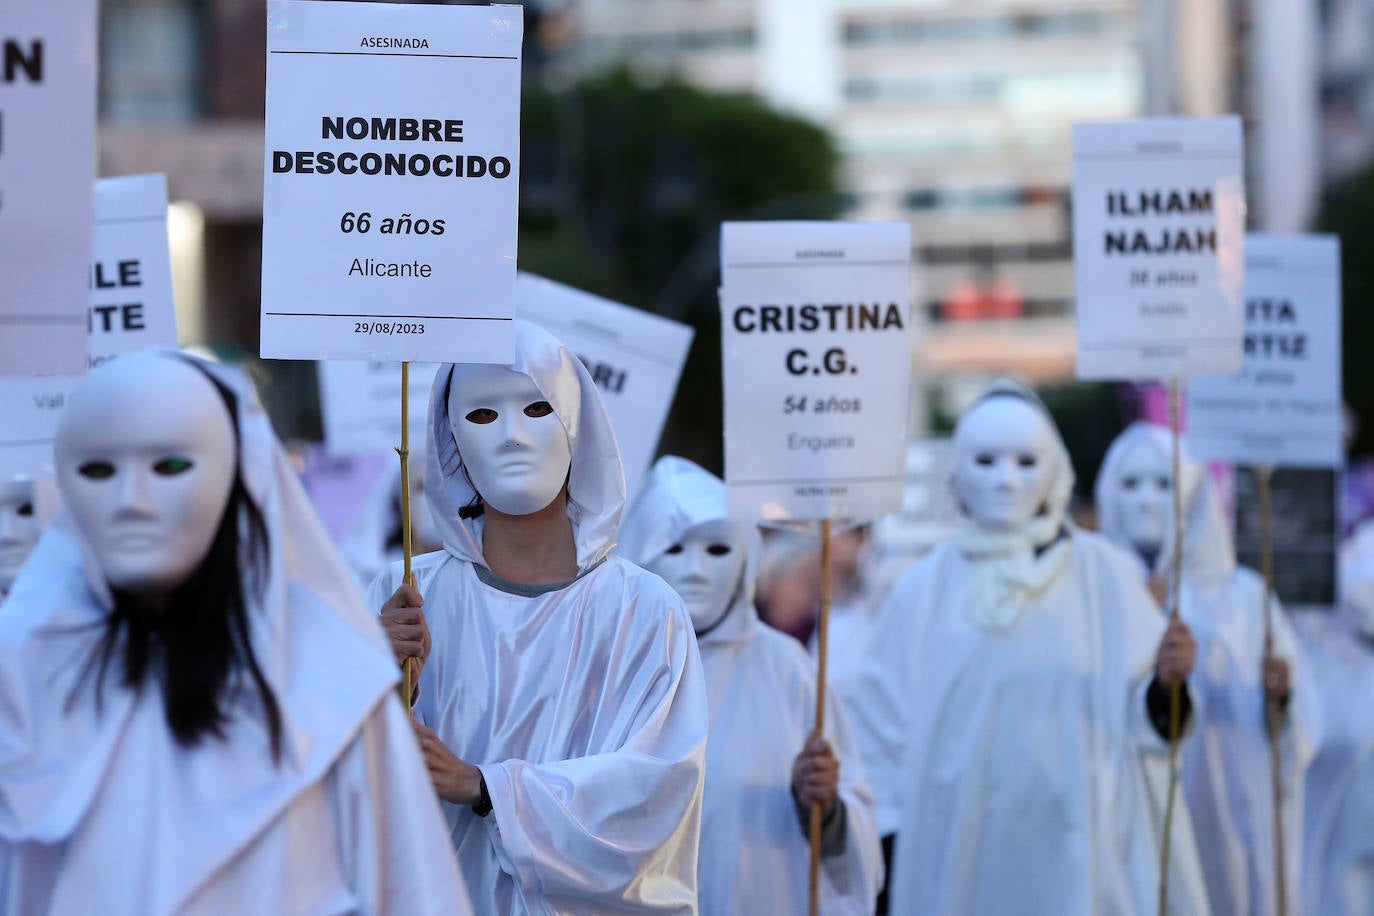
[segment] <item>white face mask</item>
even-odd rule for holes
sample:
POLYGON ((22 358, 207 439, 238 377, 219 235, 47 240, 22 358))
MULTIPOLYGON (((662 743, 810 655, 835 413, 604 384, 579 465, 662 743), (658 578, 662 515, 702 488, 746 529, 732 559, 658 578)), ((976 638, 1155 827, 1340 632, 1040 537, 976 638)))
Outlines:
POLYGON ((228 502, 236 467, 235 444, 231 418, 219 393, 200 371, 169 356, 127 356, 94 373, 74 395, 63 416, 55 445, 58 483, 78 529, 89 544, 108 583, 115 590, 142 596, 164 595, 186 581, 208 554, 228 502))
POLYGON ((459 453, 473 485, 486 504, 507 515, 529 515, 549 506, 560 492, 567 479, 571 463, 570 439, 560 419, 529 376, 506 367, 466 364, 454 367, 448 403, 451 423, 459 453))
POLYGON ((1138 551, 1158 551, 1168 538, 1172 527, 1172 475, 1169 461, 1146 443, 1138 442, 1127 449, 1117 465, 1112 483, 1118 506, 1123 535, 1138 551))
POLYGON ((692 527, 666 552, 647 564, 648 569, 662 578, 680 595, 691 617, 694 628, 699 634, 717 624, 729 610, 731 600, 740 586, 747 557, 747 535, 742 525, 727 519, 719 519, 692 527))
POLYGON ((0 595, 8 593, 18 575, 19 571, 41 535, 34 506, 34 486, 25 480, 0 484, 0 595))
POLYGON ((1010 396, 994 396, 978 404, 960 420, 954 437, 955 487, 959 499, 977 525, 994 532, 1013 532, 1025 527, 1041 510, 1058 469, 1055 433, 1049 421, 1035 407, 1019 398, 1010 396))

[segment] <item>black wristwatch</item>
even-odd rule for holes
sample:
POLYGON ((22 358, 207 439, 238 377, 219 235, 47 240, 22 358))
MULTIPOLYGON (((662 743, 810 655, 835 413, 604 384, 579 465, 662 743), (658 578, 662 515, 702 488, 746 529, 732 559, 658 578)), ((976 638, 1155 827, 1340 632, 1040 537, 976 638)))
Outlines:
POLYGON ((493 808, 487 785, 484 776, 479 772, 479 799, 471 805, 471 810, 478 816, 484 818, 489 815, 493 808))

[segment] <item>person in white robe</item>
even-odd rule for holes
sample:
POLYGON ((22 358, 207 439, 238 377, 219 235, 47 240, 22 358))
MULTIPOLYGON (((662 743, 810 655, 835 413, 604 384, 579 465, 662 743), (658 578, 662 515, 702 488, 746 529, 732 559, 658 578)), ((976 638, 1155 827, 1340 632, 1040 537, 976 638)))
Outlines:
MULTIPOLYGON (((1013 382, 999 382, 961 417, 954 435, 954 486, 961 514, 959 534, 934 549, 892 587, 864 654, 866 662, 847 694, 864 698, 851 711, 867 772, 877 794, 880 831, 897 836, 891 871, 893 914, 1055 914, 1059 916, 1153 913, 1157 905, 1160 819, 1154 797, 1167 775, 1170 685, 1178 685, 1188 715, 1186 679, 1192 669, 1194 646, 1186 625, 1160 616, 1129 557, 1099 536, 1075 529, 1064 519, 1074 481, 1068 454, 1048 413, 1031 392, 1013 382)), ((1207 913, 1206 900, 1184 824, 1175 819, 1169 902, 1177 913, 1207 913)))
POLYGON ((403 585, 400 565, 374 583, 368 600, 381 609, 397 658, 424 664, 418 680, 417 728, 464 876, 479 910, 494 913, 695 913, 697 851, 708 712, 700 659, 683 601, 660 579, 611 553, 626 495, 617 443, 598 391, 578 359, 547 332, 517 320, 517 358, 513 366, 444 365, 433 383, 427 440, 426 493, 445 549, 417 559, 415 587, 403 585))
POLYGON ((809 902, 809 821, 812 800, 823 806, 820 912, 829 914, 871 914, 882 876, 882 860, 873 812, 873 803, 843 711, 831 693, 826 705, 826 738, 812 738, 816 691, 814 665, 796 640, 761 623, 752 602, 752 585, 758 545, 752 525, 729 519, 725 483, 688 460, 668 455, 653 466, 621 528, 622 554, 662 577, 680 593, 692 618, 705 671, 710 717, 698 876, 700 911, 706 916, 752 913, 804 913, 809 902))
POLYGON ((394 690, 398 677, 384 633, 363 603, 283 455, 245 374, 186 356, 155 352, 125 356, 91 373, 66 406, 55 446, 64 511, 44 535, 0 612, 0 913, 120 916, 179 914, 459 914, 473 912, 449 849, 425 768, 394 690))
MULTIPOLYGON (((1274 802, 1266 702, 1271 699, 1279 712, 1286 912, 1295 913, 1299 902, 1304 777, 1319 733, 1320 710, 1291 626, 1276 597, 1271 599, 1272 652, 1265 652, 1264 581, 1253 571, 1237 564, 1229 524, 1206 468, 1188 453, 1186 443, 1179 445, 1183 520, 1180 612, 1198 641, 1199 665, 1191 682, 1198 709, 1195 732, 1183 754, 1183 784, 1212 908, 1215 913, 1271 914, 1280 912, 1275 867, 1274 802)), ((1138 421, 1126 429, 1109 447, 1096 483, 1095 493, 1100 532, 1139 560, 1140 580, 1151 578, 1162 595, 1170 576, 1174 542, 1171 435, 1167 429, 1138 421)))
POLYGON ((1309 916, 1339 916, 1374 913, 1374 701, 1374 601, 1374 522, 1365 522, 1342 548, 1340 563, 1340 605, 1331 615, 1314 612, 1305 648, 1322 709, 1323 729, 1317 752, 1306 774, 1303 887, 1303 910, 1309 916))
POLYGON ((47 521, 42 510, 41 483, 23 477, 0 482, 0 602, 12 587, 24 563, 36 545, 47 521))

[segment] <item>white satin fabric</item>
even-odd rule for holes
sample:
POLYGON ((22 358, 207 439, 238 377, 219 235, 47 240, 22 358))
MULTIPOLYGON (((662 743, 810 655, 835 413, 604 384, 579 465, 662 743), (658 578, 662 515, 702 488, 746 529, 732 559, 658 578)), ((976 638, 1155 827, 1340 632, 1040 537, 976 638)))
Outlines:
MULTIPOLYGON (((893 914, 1055 914, 1059 916, 1154 913, 1156 906, 1161 809, 1167 782, 1167 746, 1149 722, 1144 701, 1164 623, 1129 558, 1097 535, 1065 528, 1056 546, 1047 546, 1055 531, 1025 532, 1023 541, 1000 534, 984 540, 969 522, 962 534, 941 545, 898 580, 883 604, 865 653, 866 665, 846 688, 864 761, 877 795, 881 833, 898 833, 891 874, 893 914), (979 608, 992 598, 1014 608, 979 608)), ((1208 910, 1185 816, 1175 822, 1171 912, 1205 915, 1208 910)), ((1054 484, 1045 516, 1062 519, 1070 487, 1054 484)), ((1072 479, 1067 466, 1055 480, 1072 479)))
MULTIPOLYGON (((1197 710, 1195 733, 1182 754, 1183 786, 1196 837, 1212 910, 1217 913, 1273 914, 1278 912, 1269 739, 1262 681, 1264 585, 1260 575, 1237 565, 1229 525, 1205 466, 1192 458, 1181 444, 1181 495, 1184 509, 1183 564, 1180 612, 1197 639, 1197 665, 1190 683, 1197 710)), ((1280 741, 1288 912, 1298 912, 1300 882, 1304 779, 1320 735, 1321 713, 1314 685, 1287 616, 1275 597, 1271 602, 1274 653, 1290 664, 1292 693, 1280 741)), ((1140 444, 1168 457, 1172 446, 1170 432, 1157 426, 1136 422, 1118 437, 1107 452, 1095 487, 1101 533, 1138 558, 1123 532, 1116 479, 1120 458, 1140 444)), ((1170 530, 1152 572, 1167 577, 1171 565, 1174 535, 1170 530)), ((1148 571, 1138 562, 1140 579, 1144 580, 1148 571)))
POLYGON ((1367 701, 1374 696, 1374 640, 1361 633, 1361 622, 1374 615, 1374 524, 1365 523, 1343 548, 1341 559, 1342 606, 1334 615, 1311 614, 1305 647, 1321 705, 1324 726, 1317 752, 1306 774, 1303 886, 1303 912, 1309 916, 1339 916, 1374 913, 1374 703, 1367 701))
POLYGON ((0 613, 0 912, 20 914, 320 914, 412 912, 439 914, 471 912, 465 889, 443 842, 443 828, 422 761, 393 690, 398 675, 383 633, 362 603, 276 441, 246 377, 235 370, 199 363, 239 398, 239 461, 246 488, 264 513, 271 543, 264 599, 250 601, 251 637, 256 657, 281 706, 283 757, 274 765, 257 690, 244 681, 232 687, 224 741, 211 737, 192 750, 178 746, 167 726, 160 691, 129 692, 114 675, 106 681, 101 710, 88 687, 66 703, 112 604, 104 580, 87 575, 94 561, 64 514, 48 529, 0 613))
MULTIPOLYGON (((701 914, 708 916, 751 913, 803 913, 809 903, 809 841, 801 829, 791 790, 791 765, 812 731, 816 692, 814 666, 798 642, 760 623, 751 596, 749 572, 722 622, 699 638, 710 709, 710 737, 707 745, 705 794, 698 873, 701 914)), ((840 793, 847 819, 843 853, 822 860, 820 911, 826 914, 870 914, 882 879, 882 856, 873 815, 873 801, 846 717, 832 692, 827 701, 826 736, 840 761, 840 793)), ((664 553, 692 527, 728 516, 724 483, 687 460, 671 456, 660 459, 651 470, 623 526, 623 552, 638 563, 647 564, 664 553)), ((755 542, 750 551, 751 569, 759 547, 755 542)))
MULTIPOLYGON (((439 370, 431 397, 426 492, 446 549, 417 559, 415 569, 434 648, 421 677, 417 714, 456 755, 482 769, 494 810, 481 819, 467 806, 443 805, 455 851, 478 911, 484 913, 695 913, 697 856, 708 705, 691 624, 680 600, 662 580, 617 557, 609 557, 624 501, 624 479, 614 435, 594 384, 577 359, 546 332, 517 321, 517 368, 532 378, 569 432, 572 455, 569 515, 574 525, 580 576, 569 584, 528 598, 481 580, 481 519, 460 519, 457 511, 475 495, 462 469, 447 409, 451 365, 439 370)), ((378 608, 401 582, 399 565, 372 585, 368 604, 378 608)))

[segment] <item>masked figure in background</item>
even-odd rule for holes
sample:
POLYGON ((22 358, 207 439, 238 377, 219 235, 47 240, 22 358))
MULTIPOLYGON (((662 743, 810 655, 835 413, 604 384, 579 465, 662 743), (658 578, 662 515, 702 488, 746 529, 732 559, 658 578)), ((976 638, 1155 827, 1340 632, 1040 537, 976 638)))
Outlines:
POLYGON ((0 601, 4 600, 25 561, 37 543, 42 530, 37 507, 36 485, 33 481, 15 479, 5 483, 0 483, 0 601))
MULTIPOLYGON (((1192 684, 1199 705, 1198 728, 1182 754, 1183 786, 1198 845, 1211 906, 1215 913, 1277 914, 1274 820, 1266 699, 1279 704, 1282 733, 1287 912, 1297 912, 1304 773, 1313 753, 1319 711, 1314 690, 1298 669, 1294 633, 1276 599, 1272 601, 1273 652, 1267 656, 1264 641, 1264 585, 1260 575, 1237 565, 1228 523, 1204 465, 1181 452, 1181 494, 1183 512, 1181 614, 1197 636, 1200 663, 1192 684)), ((1139 559, 1138 578, 1153 577, 1157 597, 1166 594, 1174 549, 1171 433, 1157 426, 1135 422, 1109 448, 1097 480, 1095 493, 1101 533, 1139 559)))
MULTIPOLYGON (((340 549, 357 576, 364 590, 393 564, 403 559, 403 531, 401 517, 401 502, 400 469, 393 460, 368 493, 361 508, 341 540, 340 549)), ((440 549, 441 537, 435 525, 425 496, 422 466, 417 463, 410 468, 412 553, 418 555, 440 549)))
POLYGON ((431 402, 426 491, 446 549, 417 560, 418 587, 403 586, 399 566, 373 584, 370 599, 381 608, 398 659, 427 660, 418 683, 418 730, 464 876, 479 910, 492 913, 617 912, 689 913, 696 908, 697 848, 708 712, 700 660, 683 602, 664 582, 611 553, 625 497, 623 470, 611 425, 591 378, 576 357, 546 332, 518 320, 515 365, 445 365, 436 375, 431 402))
POLYGON ((1369 701, 1374 695, 1374 523, 1366 522, 1343 548, 1341 558, 1341 605, 1330 619, 1314 620, 1318 630, 1305 645, 1323 715, 1322 734, 1316 755, 1307 772, 1303 884, 1304 914, 1319 916, 1374 913, 1374 704, 1369 701))
POLYGON ((810 806, 814 799, 824 806, 820 911, 827 914, 870 914, 881 880, 881 856, 869 792, 844 715, 835 702, 828 703, 826 722, 839 756, 824 739, 810 739, 816 687, 812 664, 796 640, 760 623, 752 603, 751 525, 729 519, 724 482, 687 460, 669 456, 656 462, 621 530, 624 553, 674 586, 688 607, 701 651, 711 712, 699 865, 700 912, 705 916, 748 913, 803 913, 808 905, 810 806))
MULTIPOLYGON (((1028 389, 1001 381, 963 415, 954 434, 954 484, 961 512, 960 531, 899 579, 885 600, 850 696, 866 698, 850 710, 879 803, 880 830, 897 834, 892 870, 894 914, 1055 914, 1059 916, 1154 913, 1157 899, 1160 812, 1153 809, 1152 779, 1168 775, 1169 685, 1185 686, 1195 656, 1192 638, 1182 621, 1166 626, 1129 557, 1097 535, 1076 530, 1064 521, 1074 478, 1068 455, 1047 411, 1028 389)), ((1174 855, 1172 912, 1196 914, 1208 911, 1195 860, 1174 855)), ((1187 849, 1175 824, 1174 851, 1187 849)))
POLYGON ((24 613, 0 614, 0 911, 19 914, 434 913, 472 912, 457 870, 443 845, 443 824, 394 686, 398 676, 383 632, 361 602, 280 449, 244 375, 169 352, 126 356, 94 372, 70 399, 55 442, 58 483, 67 512, 45 534, 9 596, 24 613))

